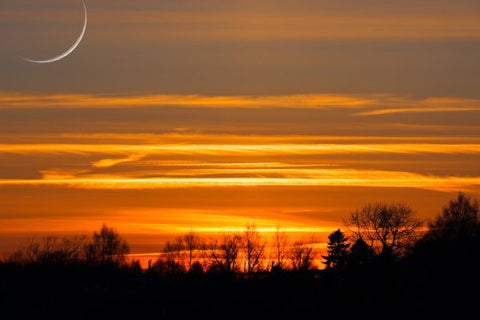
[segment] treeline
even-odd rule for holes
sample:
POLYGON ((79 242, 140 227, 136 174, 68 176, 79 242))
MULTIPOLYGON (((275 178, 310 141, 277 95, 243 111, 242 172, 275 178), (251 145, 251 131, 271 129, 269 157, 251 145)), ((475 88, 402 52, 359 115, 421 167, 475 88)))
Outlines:
MULTIPOLYGON (((291 241, 287 232, 279 227, 273 235, 267 238, 263 237, 254 224, 247 225, 242 233, 227 233, 209 240, 202 239, 193 231, 166 243, 158 260, 149 264, 149 269, 164 274, 182 274, 190 272, 214 272, 241 273, 249 275, 256 273, 287 271, 304 272, 314 270, 319 267, 315 262, 320 258, 327 269, 342 269, 349 261, 350 265, 371 263, 381 257, 384 260, 394 260, 404 257, 418 239, 422 237, 422 230, 423 222, 416 218, 413 210, 404 203, 372 203, 352 213, 346 223, 347 231, 354 243, 349 242, 349 237, 339 229, 329 235, 328 254, 324 256, 318 257, 319 250, 315 246, 319 244, 312 235, 309 240, 291 241)), ((459 199, 469 201, 462 193, 459 199)))
POLYGON ((318 241, 299 241, 280 228, 268 237, 249 224, 242 232, 222 234, 216 237, 204 238, 192 231, 166 242, 157 259, 151 261, 146 269, 141 269, 139 262, 128 258, 129 246, 116 230, 105 225, 92 235, 63 238, 49 237, 32 241, 0 263, 0 306, 4 319, 32 319, 36 318, 69 319, 120 319, 143 318, 180 319, 204 318, 213 319, 286 319, 306 319, 329 315, 340 317, 366 316, 376 318, 422 315, 430 317, 454 313, 458 319, 477 311, 478 289, 480 285, 480 241, 479 202, 461 193, 443 208, 439 215, 430 221, 420 221, 411 207, 403 203, 371 203, 351 213, 344 227, 329 234, 327 248, 319 254, 318 241), (326 268, 316 268, 321 262, 326 268))
MULTIPOLYGON (((291 240, 285 229, 278 227, 274 233, 267 237, 263 236, 254 224, 247 224, 243 232, 227 232, 214 237, 206 238, 192 231, 166 242, 157 259, 148 262, 148 271, 164 275, 215 273, 251 274, 287 271, 304 272, 316 270, 320 259, 326 270, 340 272, 346 269, 375 264, 393 264, 413 260, 420 260, 419 256, 433 255, 446 260, 441 263, 447 266, 450 260, 446 255, 476 259, 479 247, 475 247, 480 237, 480 226, 478 221, 479 203, 460 192, 456 199, 452 200, 435 219, 426 223, 416 218, 414 210, 404 203, 371 203, 352 213, 345 222, 345 231, 337 230, 330 234, 326 255, 319 256, 318 243, 312 235, 308 240, 291 240)), ((130 249, 128 244, 114 229, 104 225, 89 237, 85 235, 59 238, 51 236, 40 239, 33 239, 24 247, 10 255, 4 262, 17 265, 37 264, 46 265, 59 265, 84 264, 92 266, 105 265, 127 268, 140 269, 140 262, 132 259, 127 259, 130 249)))
POLYGON ((83 264, 95 266, 101 265, 118 266, 125 266, 127 262, 126 256, 130 251, 129 245, 118 233, 115 229, 103 225, 99 232, 94 232, 89 239, 86 235, 67 237, 60 237, 50 236, 39 239, 31 239, 29 243, 12 254, 5 261, 5 263, 24 266, 27 265, 50 265, 63 266, 75 264, 83 264))
MULTIPOLYGON (((211 272, 243 273, 247 274, 286 271, 309 271, 317 269, 316 261, 321 258, 328 274, 345 272, 354 269, 377 268, 396 265, 405 265, 428 256, 430 261, 434 261, 433 255, 438 259, 437 264, 447 266, 452 260, 448 257, 461 256, 465 260, 477 261, 479 250, 480 226, 478 221, 479 203, 460 192, 442 211, 436 218, 427 222, 418 219, 413 209, 404 203, 371 203, 352 213, 345 222, 346 231, 336 230, 329 235, 326 255, 318 256, 317 242, 312 237, 310 241, 290 241, 287 232, 278 228, 274 234, 266 239, 258 232, 255 225, 247 225, 243 233, 227 233, 208 241, 201 238, 193 232, 178 237, 165 245, 158 260, 149 264, 149 270, 164 274, 177 274, 211 272)), ((456 259, 454 263, 458 264, 460 259, 456 259)))
POLYGON ((280 270, 307 271, 317 268, 314 263, 316 252, 313 247, 315 243, 314 239, 308 240, 298 240, 290 243, 287 232, 279 227, 271 237, 263 237, 254 224, 248 224, 243 232, 232 233, 226 233, 206 239, 201 237, 196 232, 191 232, 167 242, 157 260, 149 263, 149 270, 165 275, 193 273, 241 273, 249 275, 280 270))
MULTIPOLYGON (((278 228, 271 241, 263 237, 254 224, 248 224, 243 233, 227 233, 217 236, 205 238, 194 232, 179 236, 172 241, 167 241, 157 259, 148 263, 148 271, 158 273, 162 275, 177 275, 189 273, 202 273, 206 272, 217 273, 246 273, 250 274, 275 270, 286 270, 305 271, 315 269, 314 259, 317 253, 312 246, 315 242, 312 236, 311 240, 300 240, 289 242, 287 232, 278 228)), ((31 240, 25 245, 4 259, 3 263, 22 266, 30 265, 57 266, 82 265, 140 269, 140 261, 128 257, 130 246, 115 229, 104 224, 98 232, 94 232, 90 238, 85 235, 65 237, 49 236, 31 240)))

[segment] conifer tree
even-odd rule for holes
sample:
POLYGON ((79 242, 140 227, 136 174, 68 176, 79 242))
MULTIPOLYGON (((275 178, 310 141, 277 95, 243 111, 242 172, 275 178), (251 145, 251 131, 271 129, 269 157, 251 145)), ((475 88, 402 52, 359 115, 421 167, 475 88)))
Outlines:
POLYGON ((327 269, 337 269, 343 267, 346 261, 349 246, 348 239, 342 231, 339 229, 329 235, 329 241, 327 247, 328 248, 326 256, 321 256, 326 260, 322 262, 326 265, 327 269))
POLYGON ((367 265, 372 262, 375 256, 375 252, 361 237, 355 241, 351 247, 348 262, 349 266, 353 267, 357 267, 367 265))

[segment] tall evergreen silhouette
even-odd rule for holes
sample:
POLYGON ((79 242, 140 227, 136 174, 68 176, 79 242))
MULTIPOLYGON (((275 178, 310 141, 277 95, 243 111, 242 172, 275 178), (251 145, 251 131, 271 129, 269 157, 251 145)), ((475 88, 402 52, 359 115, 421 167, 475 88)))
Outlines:
POLYGON ((328 250, 326 256, 322 256, 325 260, 323 263, 325 264, 327 269, 333 268, 334 269, 340 268, 345 265, 348 253, 348 249, 350 246, 348 239, 342 231, 339 229, 329 235, 329 241, 327 245, 328 250))

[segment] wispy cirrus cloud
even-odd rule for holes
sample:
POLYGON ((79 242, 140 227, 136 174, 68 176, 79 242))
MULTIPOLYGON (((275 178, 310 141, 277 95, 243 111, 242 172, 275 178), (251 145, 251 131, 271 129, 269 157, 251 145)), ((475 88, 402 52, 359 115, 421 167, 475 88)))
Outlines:
POLYGON ((368 110, 354 113, 354 115, 361 116, 369 116, 393 114, 404 113, 428 113, 451 112, 474 111, 480 111, 480 100, 478 99, 457 98, 449 97, 435 97, 420 99, 410 99, 403 97, 393 98, 389 105, 382 108, 375 108, 368 110))
POLYGON ((373 110, 362 112, 356 113, 353 115, 360 116, 369 116, 384 115, 406 113, 429 113, 450 112, 473 111, 480 111, 480 107, 440 107, 426 108, 428 107, 418 108, 415 107, 411 108, 403 108, 381 109, 373 110))
POLYGON ((426 154, 430 153, 439 154, 474 154, 480 152, 480 144, 476 143, 468 144, 430 143, 381 143, 373 144, 369 143, 347 144, 286 144, 280 143, 278 144, 167 144, 145 145, 111 144, 0 144, 0 152, 24 154, 46 153, 97 154, 128 155, 128 158, 99 160, 101 162, 94 162, 94 166, 100 167, 118 163, 137 160, 147 155, 216 155, 220 156, 237 155, 259 156, 264 155, 295 155, 350 154, 376 154, 380 153, 407 154, 426 154))
POLYGON ((272 108, 276 107, 297 108, 342 107, 359 107, 379 104, 382 100, 384 95, 359 96, 353 95, 318 94, 286 95, 258 96, 221 96, 156 94, 148 95, 95 95, 73 94, 31 94, 0 92, 0 108, 120 108, 153 107, 171 106, 176 107, 229 108, 272 108))
POLYGON ((480 99, 474 99, 454 97, 433 97, 421 98, 382 93, 357 95, 349 94, 327 94, 321 93, 313 94, 241 96, 173 95, 165 94, 127 95, 99 95, 77 94, 39 94, 0 92, 0 109, 44 108, 53 109, 70 109, 75 108, 84 109, 147 108, 177 107, 196 108, 222 108, 249 109, 272 108, 309 109, 318 109, 322 108, 331 109, 339 108, 344 109, 352 109, 352 116, 372 116, 403 113, 428 113, 480 111, 480 99))
POLYGON ((97 161, 94 161, 92 164, 93 167, 102 168, 106 168, 114 166, 118 164, 137 161, 143 158, 146 155, 138 154, 132 154, 125 158, 106 159, 102 159, 97 161))
MULTIPOLYGON (((458 190, 468 190, 480 184, 480 176, 463 177, 459 176, 436 176, 419 174, 407 172, 376 170, 332 169, 307 170, 302 178, 297 169, 291 176, 281 177, 187 177, 133 178, 118 175, 108 174, 66 178, 28 179, 0 179, 0 186, 4 187, 21 186, 56 186, 70 188, 100 190, 104 189, 121 190, 168 189, 174 188, 223 187, 254 186, 321 186, 336 187, 341 186, 397 188, 414 188, 447 192, 454 192, 458 190)), ((289 173, 285 169, 283 173, 289 173)))

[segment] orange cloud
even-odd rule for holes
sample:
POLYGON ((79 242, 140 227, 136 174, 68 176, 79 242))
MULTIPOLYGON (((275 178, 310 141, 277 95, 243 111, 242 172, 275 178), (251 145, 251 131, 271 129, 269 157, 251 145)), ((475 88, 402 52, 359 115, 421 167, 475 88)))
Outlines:
POLYGON ((253 155, 257 156, 264 155, 302 155, 355 153, 360 154, 389 153, 405 154, 424 153, 453 154, 457 153, 472 154, 480 152, 480 144, 474 143, 469 144, 437 143, 387 143, 329 144, 280 144, 182 144, 144 145, 110 144, 0 144, 0 152, 25 154, 44 153, 100 154, 129 155, 124 159, 107 159, 103 162, 96 162, 93 166, 107 166, 112 164, 137 160, 146 155, 224 155, 253 155))
POLYGON ((480 111, 480 99, 472 99, 448 97, 440 97, 418 98, 388 94, 350 95, 318 94, 264 96, 213 96, 191 95, 97 95, 65 94, 29 94, 0 92, 0 108, 99 108, 182 107, 207 108, 295 108, 300 109, 335 108, 356 109, 352 115, 361 116, 369 116, 403 113, 461 112, 468 111, 480 111))
POLYGON ((262 186, 352 186, 375 187, 401 187, 416 188, 449 192, 470 188, 480 184, 480 176, 461 177, 457 176, 437 176, 395 171, 374 170, 338 169, 294 170, 290 172, 282 169, 283 177, 191 177, 131 178, 120 175, 104 174, 85 175, 80 177, 56 178, 49 176, 44 179, 0 179, 0 186, 19 186, 23 185, 38 186, 62 186, 70 188, 91 189, 135 189, 139 190, 144 189, 182 188, 199 187, 262 186))
POLYGON ((425 113, 448 112, 471 111, 480 111, 480 107, 439 107, 435 108, 400 108, 384 109, 374 110, 356 113, 353 115, 361 116, 365 116, 384 115, 388 114, 407 113, 425 113))
POLYGON ((137 96, 105 95, 57 94, 46 94, 42 95, 0 92, 0 108, 19 108, 23 107, 30 108, 73 108, 77 107, 86 108, 111 108, 134 107, 163 107, 161 106, 216 108, 259 108, 266 107, 309 108, 332 107, 360 107, 379 103, 383 95, 362 96, 346 95, 313 94, 299 95, 259 96, 212 96, 190 95, 143 95, 137 96))
POLYGON ((93 162, 92 165, 93 167, 102 168, 106 168, 114 166, 118 164, 129 162, 137 161, 143 158, 144 156, 145 155, 134 154, 125 158, 113 159, 104 159, 97 161, 93 162))

